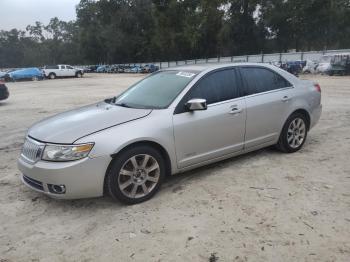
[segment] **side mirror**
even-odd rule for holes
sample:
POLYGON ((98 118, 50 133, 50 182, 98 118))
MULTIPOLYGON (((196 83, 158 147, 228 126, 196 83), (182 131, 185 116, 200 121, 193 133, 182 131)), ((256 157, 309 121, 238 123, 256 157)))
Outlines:
POLYGON ((205 110, 207 109, 207 104, 206 99, 191 99, 185 104, 186 108, 190 111, 205 110))

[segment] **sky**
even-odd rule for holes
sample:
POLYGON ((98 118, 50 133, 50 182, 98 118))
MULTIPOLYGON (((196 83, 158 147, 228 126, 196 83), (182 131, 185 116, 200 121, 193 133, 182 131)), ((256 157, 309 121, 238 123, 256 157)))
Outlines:
POLYGON ((0 30, 8 30, 14 28, 20 29, 24 30, 28 24, 33 24, 37 21, 39 21, 46 25, 52 17, 57 17, 61 20, 65 21, 74 20, 76 19, 75 7, 81 0, 0 0, 0 30))

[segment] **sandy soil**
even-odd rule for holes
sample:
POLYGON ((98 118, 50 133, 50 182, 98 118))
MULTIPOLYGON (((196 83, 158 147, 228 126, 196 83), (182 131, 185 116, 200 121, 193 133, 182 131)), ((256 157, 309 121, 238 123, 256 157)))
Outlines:
POLYGON ((21 184, 16 162, 27 128, 36 121, 59 112, 101 100, 123 90, 143 76, 117 75, 89 75, 82 79, 65 79, 49 81, 13 83, 8 84, 11 94, 10 99, 0 104, 0 261, 221 261, 350 261, 350 77, 305 77, 317 80, 322 86, 324 111, 319 123, 310 133, 304 148, 295 154, 282 154, 272 149, 265 149, 199 169, 168 179, 158 194, 148 202, 133 206, 125 206, 108 198, 67 201, 54 200, 33 191, 21 184))

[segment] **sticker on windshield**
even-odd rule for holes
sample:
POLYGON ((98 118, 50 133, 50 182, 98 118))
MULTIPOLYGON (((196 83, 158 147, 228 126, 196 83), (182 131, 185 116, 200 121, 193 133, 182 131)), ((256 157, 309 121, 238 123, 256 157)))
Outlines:
POLYGON ((180 72, 182 71, 179 72, 175 75, 180 76, 190 78, 196 75, 194 73, 186 72, 180 72))

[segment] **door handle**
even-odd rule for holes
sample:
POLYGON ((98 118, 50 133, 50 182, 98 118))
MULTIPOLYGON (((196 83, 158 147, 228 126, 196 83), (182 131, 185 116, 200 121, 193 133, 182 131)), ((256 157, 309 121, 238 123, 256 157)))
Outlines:
POLYGON ((231 109, 229 113, 232 114, 238 114, 242 112, 243 111, 240 107, 239 109, 238 106, 231 106, 231 109))
POLYGON ((286 102, 290 100, 291 99, 287 96, 284 96, 282 99, 283 102, 286 102))

